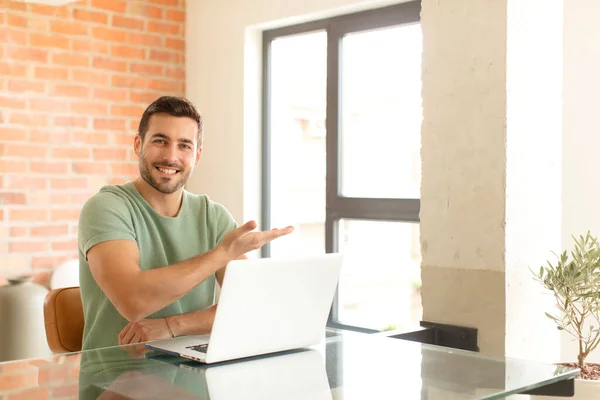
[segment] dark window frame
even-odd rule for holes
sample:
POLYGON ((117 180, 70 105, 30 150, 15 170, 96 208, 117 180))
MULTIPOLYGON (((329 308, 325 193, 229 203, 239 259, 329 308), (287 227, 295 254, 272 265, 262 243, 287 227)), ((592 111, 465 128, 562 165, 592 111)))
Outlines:
MULTIPOLYGON (((348 34, 389 27, 420 23, 421 1, 413 1, 404 3, 269 30, 263 32, 262 119, 262 166, 261 176, 262 180, 261 229, 270 229, 271 167, 271 135, 270 124, 271 112, 270 108, 271 94, 271 44, 273 40, 283 37, 319 31, 327 31, 327 43, 326 143, 326 197, 325 248, 326 253, 338 252, 338 220, 343 219, 376 220, 419 223, 420 199, 408 198, 393 199, 371 198, 353 198, 341 196, 340 154, 341 150, 340 98, 342 42, 343 37, 348 34)), ((338 295, 337 290, 328 321, 328 327, 354 330, 364 332, 376 332, 370 329, 342 324, 338 320, 338 295)), ((270 247, 267 243, 261 250, 261 257, 270 257, 270 247)))

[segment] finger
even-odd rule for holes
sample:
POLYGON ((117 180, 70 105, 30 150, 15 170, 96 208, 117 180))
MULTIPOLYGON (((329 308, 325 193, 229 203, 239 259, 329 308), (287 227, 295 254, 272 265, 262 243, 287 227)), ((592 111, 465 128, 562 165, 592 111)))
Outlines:
POLYGON ((284 228, 273 228, 272 231, 276 231, 281 232, 285 231, 287 233, 285 234, 290 233, 294 230, 294 227, 290 225, 284 228))
POLYGON ((131 341, 136 333, 136 330, 134 329, 130 329, 124 337, 123 339, 123 343, 126 344, 135 343, 131 341))
POLYGON ((292 232, 295 229, 291 226, 281 229, 271 229, 273 230, 263 232, 263 236, 262 239, 266 242, 271 241, 275 239, 288 234, 292 232))
POLYGON ((292 229, 294 228, 289 227, 282 229, 274 229, 267 231, 257 232, 255 237, 253 243, 254 248, 259 248, 265 245, 265 244, 290 233, 294 230, 292 229))
POLYGON ((257 228, 257 222, 253 220, 251 220, 249 221, 237 228, 239 231, 241 235, 245 234, 257 228))
POLYGON ((128 323, 121 331, 118 336, 119 344, 122 344, 123 340, 123 339, 127 333, 131 328, 131 323, 128 323))
POLYGON ((131 343, 138 343, 142 342, 142 339, 139 333, 136 333, 133 337, 131 341, 131 343))

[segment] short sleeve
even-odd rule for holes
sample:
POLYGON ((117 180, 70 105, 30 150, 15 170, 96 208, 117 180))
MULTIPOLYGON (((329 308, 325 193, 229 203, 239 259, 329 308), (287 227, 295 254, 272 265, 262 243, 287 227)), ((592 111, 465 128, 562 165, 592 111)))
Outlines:
POLYGON ((226 233, 233 229, 237 227, 237 223, 234 219, 229 211, 222 205, 218 203, 209 200, 209 211, 210 219, 216 241, 214 244, 214 246, 218 245, 221 241, 226 233))
POLYGON ((78 232, 78 243, 79 249, 87 260, 87 252, 94 246, 104 241, 117 240, 136 240, 134 228, 130 210, 125 201, 114 194, 109 192, 99 192, 88 200, 84 205, 80 214, 78 232))

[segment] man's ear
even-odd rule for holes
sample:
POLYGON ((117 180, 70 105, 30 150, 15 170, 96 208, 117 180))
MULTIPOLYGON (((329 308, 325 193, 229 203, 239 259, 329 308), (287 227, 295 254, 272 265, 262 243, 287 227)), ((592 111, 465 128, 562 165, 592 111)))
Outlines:
POLYGON ((139 134, 135 136, 134 141, 134 152, 139 159, 141 150, 142 144, 142 140, 139 134))

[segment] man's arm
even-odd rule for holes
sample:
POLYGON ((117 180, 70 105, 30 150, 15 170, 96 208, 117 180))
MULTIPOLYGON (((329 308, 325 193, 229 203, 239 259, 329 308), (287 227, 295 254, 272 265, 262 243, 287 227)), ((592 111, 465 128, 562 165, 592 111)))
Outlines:
POLYGON ((145 271, 140 270, 139 265, 140 256, 136 243, 128 240, 116 240, 101 243, 91 248, 88 253, 88 261, 92 275, 100 287, 113 304, 119 313, 130 322, 138 321, 178 300, 199 284, 226 264, 228 260, 225 253, 216 248, 208 252, 179 263, 168 266, 145 271))
POLYGON ((292 232, 293 227, 252 232, 257 227, 255 220, 249 222, 228 232, 218 246, 208 252, 176 264, 150 270, 140 270, 139 265, 139 252, 134 240, 114 240, 100 243, 92 247, 87 254, 91 272, 99 286, 122 316, 131 322, 136 322, 169 305, 182 297, 208 277, 222 268, 230 261, 238 258, 250 251, 258 249, 271 240, 292 232))
MULTIPOLYGON (((223 287, 223 280, 225 275, 226 267, 226 266, 216 272, 216 278, 218 283, 221 288, 223 287)), ((248 259, 246 255, 245 254, 238 258, 238 260, 246 260, 248 259)))
MULTIPOLYGON (((207 309, 155 319, 144 319, 140 321, 127 324, 125 328, 121 331, 118 337, 118 341, 119 345, 143 342, 155 340, 171 338, 171 335, 178 336, 206 334, 211 332, 216 312, 217 304, 207 308, 207 309)), ((216 277, 219 284, 222 287, 226 266, 216 272, 216 277)), ((247 255, 243 255, 237 259, 247 259, 247 255)))
POLYGON ((210 333, 213 325, 217 306, 216 304, 206 309, 182 314, 170 316, 165 318, 147 319, 127 324, 119 334, 118 339, 118 344, 120 345, 137 343, 171 338, 172 334, 176 336, 197 335, 210 333))

